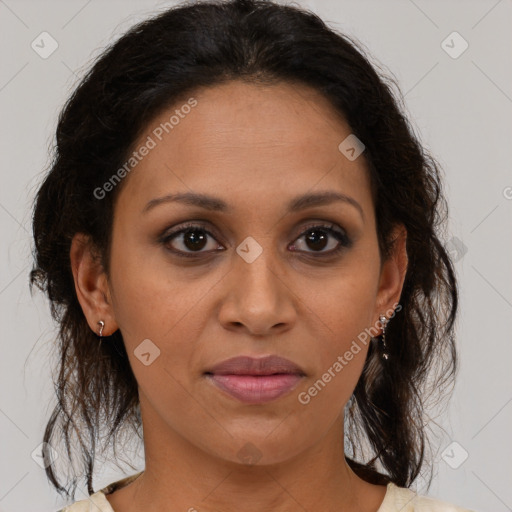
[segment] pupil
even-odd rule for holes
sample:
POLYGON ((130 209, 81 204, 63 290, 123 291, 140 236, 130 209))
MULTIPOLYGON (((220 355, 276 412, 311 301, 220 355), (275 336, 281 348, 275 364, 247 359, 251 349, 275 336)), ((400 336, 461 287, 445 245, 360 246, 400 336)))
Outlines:
POLYGON ((312 230, 306 238, 307 242, 311 248, 320 250, 325 248, 327 239, 324 232, 317 230, 312 230))
POLYGON ((206 236, 200 231, 196 230, 192 230, 184 233, 184 243, 188 249, 193 250, 199 250, 203 248, 205 244, 206 240, 206 236))

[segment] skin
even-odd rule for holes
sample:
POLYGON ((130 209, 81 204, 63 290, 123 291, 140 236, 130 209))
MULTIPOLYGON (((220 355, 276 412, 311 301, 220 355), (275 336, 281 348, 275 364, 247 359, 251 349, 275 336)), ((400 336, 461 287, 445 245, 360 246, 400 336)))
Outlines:
MULTIPOLYGON (((245 512, 315 510, 376 512, 384 498, 386 487, 369 484, 356 476, 344 461, 343 412, 361 373, 367 351, 367 344, 306 406, 299 402, 298 393, 308 390, 365 329, 377 325, 380 313, 390 316, 399 300, 407 268, 405 229, 397 228, 393 257, 382 263, 379 255, 374 211, 364 154, 351 162, 337 148, 352 131, 320 94, 306 87, 286 84, 260 86, 236 81, 194 92, 198 104, 152 149, 126 178, 115 207, 110 274, 108 278, 93 256, 87 238, 77 233, 70 253, 77 294, 91 329, 98 333, 98 320, 105 321, 104 336, 120 328, 138 384, 143 425, 146 462, 145 471, 135 482, 107 497, 115 512, 148 511, 236 511, 242 507, 245 512), (264 404, 245 404, 221 392, 202 375, 212 365, 237 355, 261 356, 270 354, 282 355, 299 365, 307 376, 286 396, 264 404), (169 249, 193 252, 180 235, 165 244, 158 241, 161 234, 188 221, 196 221, 211 233, 196 260, 174 256, 169 249), (164 203, 142 213, 149 200, 178 192, 204 193, 221 198, 232 208, 231 214, 178 203, 164 203), (363 213, 349 203, 337 202, 287 214, 286 205, 294 197, 321 190, 336 191, 356 199, 363 213), (345 231, 354 243, 336 255, 321 257, 340 244, 331 234, 323 249, 309 243, 304 235, 311 226, 328 224, 345 231), (263 248, 259 258, 248 264, 235 250, 249 235, 263 248), (147 367, 133 353, 144 339, 151 339, 161 354, 147 367), (250 442, 257 455, 251 464, 241 459, 237 453, 250 442)), ((139 147, 160 123, 167 121, 179 104, 158 116, 135 146, 139 147)))

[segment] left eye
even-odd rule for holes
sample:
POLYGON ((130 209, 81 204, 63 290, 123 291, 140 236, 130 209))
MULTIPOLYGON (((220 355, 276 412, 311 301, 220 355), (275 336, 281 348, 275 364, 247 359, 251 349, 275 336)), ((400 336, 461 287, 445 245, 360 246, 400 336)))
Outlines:
MULTIPOLYGON (((351 242, 347 235, 342 231, 338 231, 337 229, 333 229, 333 225, 325 226, 320 225, 308 228, 297 240, 298 241, 304 238, 304 244, 307 244, 315 250, 306 252, 336 253, 342 249, 350 246, 351 242), (330 250, 322 250, 331 245, 330 250), (331 239, 330 244, 329 243, 329 238, 331 239)), ((292 245, 294 251, 297 245, 297 241, 292 245)))

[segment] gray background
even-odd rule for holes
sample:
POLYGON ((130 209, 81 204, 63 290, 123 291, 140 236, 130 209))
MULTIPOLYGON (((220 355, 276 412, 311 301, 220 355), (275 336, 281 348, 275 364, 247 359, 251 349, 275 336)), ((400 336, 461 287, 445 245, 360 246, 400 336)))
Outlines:
MULTIPOLYGON (((511 0, 447 1, 408 0, 388 1, 302 0, 299 4, 310 8, 335 28, 359 39, 379 64, 397 77, 417 133, 443 166, 450 213, 448 238, 454 252, 461 291, 461 312, 456 333, 462 367, 449 408, 439 420, 447 432, 439 440, 435 478, 428 494, 479 511, 501 512, 512 509, 511 471, 512 445, 510 438, 512 415, 511 357, 512 297, 511 235, 512 205, 511 141, 512 109, 512 69, 511 38, 512 4, 511 0), (441 43, 456 30, 470 46, 455 59, 446 52, 441 43)), ((46 481, 44 472, 30 455, 41 442, 44 426, 53 405, 49 348, 56 333, 43 295, 29 296, 28 275, 31 266, 30 205, 46 164, 59 110, 78 79, 102 48, 139 20, 172 4, 168 2, 95 0, 49 1, 0 0, 0 30, 2 57, 0 73, 1 139, 0 224, 1 231, 0 300, 1 357, 0 369, 0 512, 19 510, 52 511, 63 503, 46 481), (56 51, 44 60, 30 45, 45 30, 59 43, 56 51)), ((100 468, 95 481, 95 489, 123 476, 121 471, 107 464, 100 468)), ((458 54, 463 41, 451 35, 445 44, 458 54)), ((143 468, 140 452, 135 458, 137 467, 143 468)), ((416 488, 422 492, 425 483, 420 479, 416 488)))

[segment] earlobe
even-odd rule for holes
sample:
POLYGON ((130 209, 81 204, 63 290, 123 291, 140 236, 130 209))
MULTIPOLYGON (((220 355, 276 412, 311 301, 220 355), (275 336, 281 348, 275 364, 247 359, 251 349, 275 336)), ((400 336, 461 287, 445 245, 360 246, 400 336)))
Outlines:
POLYGON ((91 330, 98 334, 98 322, 103 321, 105 325, 103 335, 108 336, 118 329, 110 299, 110 292, 107 277, 99 258, 88 235, 78 232, 73 238, 70 250, 70 260, 77 297, 91 330))

